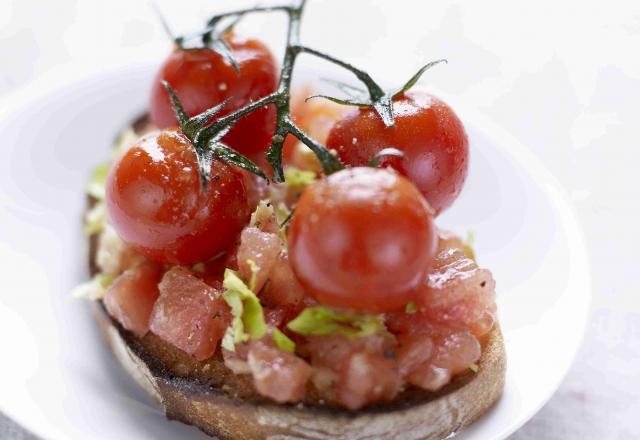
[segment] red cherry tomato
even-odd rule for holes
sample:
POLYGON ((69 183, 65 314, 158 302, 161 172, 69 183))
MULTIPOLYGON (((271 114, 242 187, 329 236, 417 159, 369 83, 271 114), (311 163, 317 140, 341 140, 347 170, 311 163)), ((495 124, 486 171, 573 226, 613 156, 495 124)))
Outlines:
POLYGON ((434 210, 438 213, 450 206, 460 193, 467 175, 468 161, 468 140, 462 123, 448 105, 433 96, 419 92, 410 92, 394 99, 394 112, 395 126, 387 128, 374 110, 370 108, 359 108, 346 113, 332 128, 327 141, 327 147, 337 150, 342 161, 353 166, 365 166, 375 154, 385 148, 393 147, 403 152, 405 157, 386 156, 380 162, 379 167, 390 166, 411 180, 423 194, 434 210))
POLYGON ((148 134, 116 161, 107 179, 106 194, 107 211, 111 222, 121 238, 138 252, 150 259, 163 263, 188 264, 205 260, 221 252, 233 243, 250 215, 242 176, 227 164, 214 160, 211 169, 212 178, 205 193, 200 190, 200 180, 195 154, 187 137, 179 131, 174 129, 148 134))
POLYGON ((307 292, 320 302, 328 305, 378 313, 393 310, 403 306, 414 297, 413 291, 422 280, 432 261, 437 243, 432 210, 421 194, 410 181, 391 170, 359 167, 340 171, 306 188, 297 204, 289 235, 289 256, 294 273, 307 292))
MULTIPOLYGON (((240 76, 222 56, 208 48, 199 49, 175 50, 164 63, 157 74, 152 87, 150 110, 151 119, 160 129, 178 125, 167 91, 160 82, 167 81, 179 97, 187 113, 192 116, 212 107, 228 98, 232 98, 225 108, 221 111, 220 116, 230 113, 253 101, 263 97, 275 91, 278 78, 277 65, 269 49, 259 41, 252 39, 247 39, 231 34, 225 38, 240 68, 240 76)), ((224 139, 229 146, 244 154, 251 156, 260 156, 270 145, 275 126, 275 107, 269 106, 253 112, 240 120, 224 139)))

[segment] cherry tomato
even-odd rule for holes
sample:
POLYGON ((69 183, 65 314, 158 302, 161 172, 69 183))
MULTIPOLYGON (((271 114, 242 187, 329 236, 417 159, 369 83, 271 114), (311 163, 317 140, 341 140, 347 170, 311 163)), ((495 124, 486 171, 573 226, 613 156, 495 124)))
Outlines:
POLYGON ((201 191, 199 174, 195 154, 187 137, 178 130, 171 129, 147 134, 131 148, 115 163, 108 176, 106 190, 106 207, 111 222, 121 238, 134 249, 148 258, 163 263, 188 264, 205 260, 221 252, 233 243, 250 215, 247 203, 242 177, 234 168, 222 162, 214 160, 211 169, 211 180, 205 193, 201 191))
MULTIPOLYGON (((266 46, 254 39, 245 39, 231 33, 225 38, 240 68, 239 77, 231 65, 219 54, 208 48, 183 50, 177 49, 172 53, 161 67, 153 83, 151 96, 150 111, 151 119, 160 129, 178 125, 167 91, 160 82, 164 80, 169 83, 180 99, 187 113, 192 116, 212 107, 228 98, 232 98, 219 116, 230 113, 249 103, 275 91, 279 73, 273 56, 266 46)), ((251 156, 260 156, 270 145, 275 126, 275 107, 269 106, 253 112, 240 120, 224 139, 229 146, 244 154, 251 156)))
POLYGON ((460 193, 467 175, 468 163, 468 140, 462 123, 446 103, 430 95, 419 92, 409 92, 394 100, 395 127, 385 127, 381 119, 372 108, 357 108, 347 113, 335 124, 330 133, 327 142, 328 147, 337 150, 339 156, 343 162, 355 166, 365 166, 375 154, 385 148, 393 147, 403 152, 405 157, 389 156, 383 157, 379 164, 380 168, 390 166, 411 180, 423 194, 434 210, 438 213, 450 206, 460 193))
POLYGON ((319 302, 328 305, 378 313, 393 310, 403 306, 414 297, 413 291, 424 278, 433 258, 437 242, 432 210, 422 195, 411 182, 393 170, 358 167, 340 171, 307 187, 297 204, 289 232, 289 256, 293 271, 304 288, 319 302))

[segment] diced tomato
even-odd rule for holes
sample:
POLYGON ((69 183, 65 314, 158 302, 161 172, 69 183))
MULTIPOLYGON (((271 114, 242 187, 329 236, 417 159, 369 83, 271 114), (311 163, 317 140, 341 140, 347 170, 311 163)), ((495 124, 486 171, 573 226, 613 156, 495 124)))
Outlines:
POLYGON ((427 361, 431 356, 434 350, 434 344, 431 338, 426 335, 418 335, 416 336, 406 336, 399 338, 400 346, 397 353, 400 371, 404 374, 411 371, 419 365, 427 361))
POLYGON ((297 309, 300 307, 305 296, 304 290, 294 275, 289 262, 287 254, 281 254, 278 258, 271 272, 269 281, 261 294, 261 300, 268 304, 297 309))
POLYGON ((496 313, 496 307, 494 306, 487 309, 481 317, 476 321, 469 325, 471 331, 476 337, 482 336, 490 332, 494 326, 496 322, 497 318, 496 313))
POLYGON ((336 390, 336 399, 342 405, 352 410, 356 410, 369 403, 394 399, 401 387, 401 379, 396 361, 387 359, 382 356, 365 352, 357 352, 349 356, 341 370, 336 390))
POLYGON ((429 359, 409 369, 406 373, 406 380, 414 385, 430 391, 436 391, 448 383, 453 375, 459 374, 468 369, 470 365, 478 360, 481 354, 481 346, 476 337, 468 331, 452 333, 443 337, 434 338, 435 346, 432 355, 429 359))
POLYGON ((332 402, 336 400, 335 393, 335 389, 339 376, 337 372, 327 367, 321 367, 313 365, 311 380, 314 387, 321 399, 332 402))
POLYGON ((236 241, 227 251, 225 255, 224 260, 223 273, 225 268, 229 268, 233 270, 238 270, 238 266, 237 253, 240 243, 240 238, 239 235, 236 241))
POLYGON ((489 270, 479 268, 475 262, 467 257, 462 250, 451 248, 438 253, 434 261, 434 265, 428 276, 426 284, 419 292, 416 298, 417 305, 421 311, 429 320, 442 323, 462 323, 469 326, 483 319, 483 325, 476 326, 477 331, 487 331, 491 329, 492 323, 492 313, 495 303, 495 283, 489 270))
POLYGON ((279 307, 269 307, 265 306, 263 307, 265 319, 266 324, 270 327, 275 327, 279 328, 283 327, 286 323, 289 313, 287 309, 279 307))
POLYGON ((349 357, 356 352, 364 352, 382 355, 386 352, 394 350, 396 345, 395 340, 392 336, 386 333, 380 333, 367 336, 350 339, 345 336, 339 334, 335 334, 322 336, 309 336, 306 347, 311 357, 312 364, 339 370, 349 357))
POLYGON ((430 391, 437 391, 451 381, 451 374, 450 370, 436 366, 426 361, 425 363, 411 371, 406 378, 407 382, 417 387, 430 391))
POLYGON ((442 332, 448 333, 449 330, 438 324, 430 321, 428 317, 419 311, 415 313, 409 314, 403 310, 385 314, 385 323, 388 330, 394 334, 399 335, 413 335, 434 334, 438 334, 442 332))
POLYGON ((250 374, 251 370, 248 365, 247 358, 249 350, 249 343, 235 344, 235 351, 231 351, 223 348, 222 351, 223 359, 226 367, 230 369, 235 374, 250 374))
POLYGON ((458 374, 468 369, 470 365, 478 360, 481 354, 481 347, 477 338, 469 332, 457 332, 447 336, 438 342, 434 357, 432 360, 433 364, 443 368, 447 368, 454 374, 458 374))
POLYGON ((253 261, 257 270, 255 277, 255 282, 254 291, 259 292, 268 278, 276 262, 281 249, 280 239, 276 234, 264 232, 254 227, 248 227, 243 230, 241 234, 241 240, 237 255, 237 259, 240 273, 243 279, 248 282, 252 277, 252 269, 249 260, 253 261))
POLYGON ((151 313, 159 294, 158 284, 162 276, 162 267, 153 263, 144 263, 136 267, 127 270, 117 278, 111 286, 105 291, 104 302, 109 314, 113 317, 126 329, 132 332, 138 337, 142 337, 149 331, 149 322, 151 313))
POLYGON ((279 403, 297 402, 304 396, 306 384, 311 375, 311 367, 302 359, 293 354, 278 349, 258 341, 252 343, 248 355, 248 363, 253 377, 254 385, 258 393, 279 403))
POLYGON ((230 310, 221 295, 222 291, 209 286, 186 267, 176 266, 166 272, 159 286, 160 295, 153 309, 150 327, 152 332, 199 360, 207 359, 213 354, 230 321, 230 310))
POLYGON ((471 246, 460 238, 459 236, 449 231, 441 229, 438 229, 438 249, 437 253, 441 252, 448 249, 453 248, 459 249, 465 253, 466 257, 470 259, 475 260, 475 255, 473 250, 471 246))

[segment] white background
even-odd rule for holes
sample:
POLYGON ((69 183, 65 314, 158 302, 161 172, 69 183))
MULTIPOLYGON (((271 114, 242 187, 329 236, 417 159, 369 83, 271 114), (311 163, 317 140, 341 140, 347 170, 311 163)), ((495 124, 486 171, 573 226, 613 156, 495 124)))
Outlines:
MULTIPOLYGON (((561 1, 557 0, 511 1, 309 0, 302 32, 304 42, 365 68, 388 85, 403 83, 423 62, 448 57, 449 65, 436 67, 423 77, 426 84, 453 95, 490 116, 534 151, 562 183, 578 211, 589 246, 595 294, 592 322, 579 358, 557 396, 513 439, 597 439, 640 438, 637 416, 640 412, 640 285, 638 281, 640 213, 639 165, 640 87, 640 1, 561 1)), ((0 97, 19 87, 29 87, 29 81, 49 70, 108 65, 116 60, 155 57, 160 61, 171 48, 147 0, 38 0, 0 0, 0 97)), ((209 12, 256 4, 252 2, 213 0, 157 1, 176 34, 198 26, 209 12)), ((257 34, 281 48, 284 19, 276 15, 244 20, 238 31, 257 34)))

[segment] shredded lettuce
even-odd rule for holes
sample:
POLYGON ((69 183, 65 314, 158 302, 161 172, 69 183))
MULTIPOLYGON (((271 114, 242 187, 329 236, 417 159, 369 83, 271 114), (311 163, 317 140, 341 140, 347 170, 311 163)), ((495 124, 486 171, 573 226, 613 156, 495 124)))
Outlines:
POLYGON ((305 308, 296 318, 288 323, 287 327, 291 330, 299 334, 306 335, 318 335, 341 334, 350 338, 354 338, 371 335, 377 333, 385 328, 382 316, 374 315, 358 314, 344 311, 340 311, 322 306, 305 308))
POLYGON ((85 214, 85 224, 84 231, 87 236, 95 234, 102 231, 103 228, 107 219, 106 207, 104 201, 99 201, 85 214))
POLYGON ((71 296, 76 299, 82 299, 99 300, 103 298, 106 290, 113 282, 118 277, 115 275, 98 273, 92 279, 75 287, 71 292, 71 296))
POLYGON ((287 224, 291 218, 292 213, 287 207, 284 203, 280 202, 277 206, 275 211, 276 219, 278 223, 279 227, 278 231, 278 235, 284 247, 286 248, 288 244, 288 240, 286 232, 287 224))
POLYGON ((479 371, 479 367, 478 364, 474 363, 473 363, 469 365, 469 369, 475 373, 477 373, 479 371))
POLYGON ((259 228, 261 223, 266 221, 274 215, 274 208, 269 200, 265 199, 260 201, 254 212, 252 213, 250 221, 250 226, 259 228))
POLYGON ((251 275, 248 286, 251 291, 255 291, 257 275, 260 269, 258 265, 256 264, 254 260, 248 259, 247 258, 246 262, 249 267, 251 271, 251 275))
POLYGON ((275 326, 272 330, 272 337, 277 347, 282 350, 291 353, 295 352, 295 343, 281 331, 277 328, 275 326))
POLYGON ((475 257, 475 253, 473 247, 475 243, 476 237, 475 231, 471 230, 469 230, 468 232, 467 230, 467 235, 465 240, 463 244, 463 249, 466 255, 470 258, 474 260, 476 259, 475 257))
POLYGON ((278 224, 281 225, 288 219, 291 213, 291 212, 288 208, 284 203, 280 202, 277 206, 275 210, 275 213, 278 224))
POLYGON ((120 133, 118 137, 115 142, 115 147, 113 151, 113 157, 117 158, 130 148, 140 137, 132 128, 128 128, 120 133))
POLYGON ((92 235, 102 231, 107 218, 105 203, 104 205, 106 180, 111 164, 105 163, 97 166, 94 170, 87 188, 87 192, 92 198, 96 199, 96 204, 85 214, 85 226, 84 230, 86 235, 92 235))
POLYGON ((106 180, 110 167, 110 163, 104 163, 95 167, 87 188, 87 193, 96 199, 100 200, 104 200, 105 196, 105 190, 106 180))
POLYGON ((240 278, 236 272, 230 269, 226 269, 224 275, 223 286, 227 289, 223 297, 231 309, 233 317, 232 321, 225 334, 222 341, 222 345, 226 350, 235 351, 235 344, 245 342, 251 339, 260 339, 267 333, 267 327, 264 318, 263 310, 258 298, 240 278))
POLYGON ((295 167, 289 166, 285 171, 285 184, 289 186, 296 187, 303 187, 308 185, 312 183, 316 180, 316 173, 313 171, 308 171, 299 169, 295 167))

